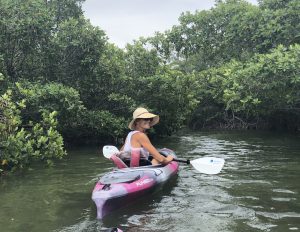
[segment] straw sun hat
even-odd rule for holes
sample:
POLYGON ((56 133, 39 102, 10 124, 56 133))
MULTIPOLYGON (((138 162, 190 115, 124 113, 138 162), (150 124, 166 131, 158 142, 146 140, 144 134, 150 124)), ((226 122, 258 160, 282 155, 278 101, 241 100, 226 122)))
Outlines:
POLYGON ((151 118, 152 118, 152 121, 150 122, 150 126, 152 126, 158 123, 159 121, 159 116, 148 112, 148 110, 144 108, 137 108, 133 113, 133 118, 129 124, 129 129, 134 130, 134 123, 136 119, 151 118))

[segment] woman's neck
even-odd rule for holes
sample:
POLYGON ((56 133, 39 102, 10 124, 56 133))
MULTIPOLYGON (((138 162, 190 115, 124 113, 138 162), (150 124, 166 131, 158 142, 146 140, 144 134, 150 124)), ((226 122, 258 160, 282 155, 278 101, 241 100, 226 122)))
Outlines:
POLYGON ((145 133, 146 129, 145 129, 141 127, 134 128, 136 129, 134 130, 139 131, 145 133))

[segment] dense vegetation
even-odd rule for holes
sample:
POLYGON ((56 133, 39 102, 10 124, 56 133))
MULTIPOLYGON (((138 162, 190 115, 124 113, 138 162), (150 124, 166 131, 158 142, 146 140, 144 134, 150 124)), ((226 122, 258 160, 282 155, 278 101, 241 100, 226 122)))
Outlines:
POLYGON ((0 0, 0 133, 0 173, 11 168, 20 168, 35 160, 43 160, 50 164, 54 158, 61 158, 65 153, 64 142, 75 143, 92 139, 96 142, 116 141, 124 137, 133 110, 138 106, 144 106, 161 115, 161 123, 151 132, 160 135, 170 135, 184 125, 188 125, 194 128, 275 128, 299 132, 300 124, 300 32, 300 0, 261 0, 258 7, 241 0, 218 0, 213 8, 209 10, 183 13, 179 18, 180 23, 168 31, 156 33, 153 37, 141 38, 121 49, 109 43, 105 34, 100 28, 92 26, 84 17, 81 7, 83 0, 0 0))

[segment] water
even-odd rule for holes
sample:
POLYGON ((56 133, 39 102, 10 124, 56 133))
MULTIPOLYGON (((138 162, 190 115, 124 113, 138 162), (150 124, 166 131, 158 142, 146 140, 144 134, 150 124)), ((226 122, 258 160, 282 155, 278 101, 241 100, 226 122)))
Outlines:
POLYGON ((25 231, 50 231, 59 232, 82 231, 102 231, 106 228, 117 226, 125 231, 202 231, 206 232, 223 231, 273 231, 277 232, 300 231, 300 184, 299 180, 300 162, 300 148, 299 137, 266 133, 250 132, 209 132, 203 133, 183 132, 179 135, 154 142, 159 147, 166 147, 174 149, 179 157, 193 159, 208 155, 225 158, 226 162, 222 172, 217 175, 208 175, 197 173, 193 168, 186 165, 181 165, 178 176, 172 180, 152 195, 140 200, 128 208, 120 210, 109 216, 102 221, 96 219, 96 209, 91 199, 91 193, 97 177, 112 169, 112 163, 101 156, 98 148, 91 147, 71 150, 68 157, 51 168, 37 166, 24 174, 10 177, 0 180, 0 231, 6 232, 25 231))

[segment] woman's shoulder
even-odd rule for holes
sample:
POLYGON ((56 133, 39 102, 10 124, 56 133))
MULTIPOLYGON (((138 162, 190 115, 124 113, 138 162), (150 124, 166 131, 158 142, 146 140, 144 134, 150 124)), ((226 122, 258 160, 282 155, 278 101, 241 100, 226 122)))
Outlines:
POLYGON ((143 132, 139 131, 135 131, 135 134, 134 132, 132 136, 135 138, 148 138, 148 136, 143 132))

